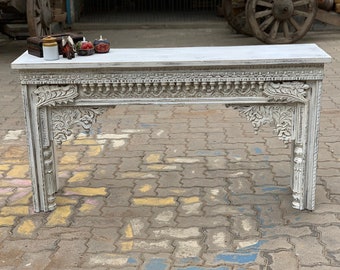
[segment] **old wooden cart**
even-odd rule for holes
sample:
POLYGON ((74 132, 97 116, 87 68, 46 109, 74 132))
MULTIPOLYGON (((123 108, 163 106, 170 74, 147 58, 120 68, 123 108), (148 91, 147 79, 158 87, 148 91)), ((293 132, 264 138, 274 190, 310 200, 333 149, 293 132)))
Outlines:
POLYGON ((334 25, 340 26, 340 15, 330 11, 336 6, 337 0, 306 0, 223 0, 222 5, 222 10, 228 22, 237 32, 254 36, 263 42, 271 44, 292 43, 302 38, 308 32, 312 25, 315 18, 323 22, 334 25))
MULTIPOLYGON (((223 13, 229 23, 237 32, 252 35, 265 43, 273 44, 282 43, 292 43, 302 38, 309 30, 315 18, 328 23, 340 26, 340 17, 337 13, 335 17, 327 11, 319 9, 320 4, 335 5, 338 0, 221 0, 223 13)), ((2 11, 14 11, 20 14, 26 15, 30 36, 39 36, 49 34, 51 25, 56 19, 53 8, 53 3, 58 2, 62 2, 62 0, 0 0, 0 24, 1 22, 1 16, 5 13, 2 11)))
POLYGON ((65 13, 61 14, 61 9, 54 8, 53 4, 56 3, 52 0, 0 0, 0 24, 16 22, 21 20, 27 22, 30 36, 40 36, 52 33, 50 29, 52 23, 60 21, 65 20, 66 15, 65 13))

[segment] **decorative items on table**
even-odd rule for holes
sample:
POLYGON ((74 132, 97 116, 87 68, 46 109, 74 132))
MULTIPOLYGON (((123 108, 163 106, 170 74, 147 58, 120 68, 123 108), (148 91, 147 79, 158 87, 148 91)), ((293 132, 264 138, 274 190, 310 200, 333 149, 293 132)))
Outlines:
POLYGON ((75 52, 79 56, 87 56, 92 55, 95 53, 108 53, 110 50, 110 42, 106 39, 104 39, 101 35, 99 39, 95 39, 93 42, 89 41, 83 36, 78 34, 66 33, 62 34, 48 36, 38 37, 28 37, 27 42, 28 53, 35 56, 40 57, 44 57, 45 60, 58 60, 60 55, 61 55, 65 58, 71 59, 75 57, 75 52))
POLYGON ((83 39, 83 41, 78 41, 76 45, 76 50, 78 55, 81 56, 86 56, 91 55, 95 53, 94 47, 92 43, 92 42, 86 40, 85 36, 83 39))
POLYGON ((62 40, 62 52, 63 58, 71 59, 75 57, 75 51, 76 53, 75 45, 73 39, 69 36, 64 36, 62 40))
POLYGON ((110 48, 110 43, 107 39, 103 39, 101 35, 100 38, 93 41, 94 48, 96 53, 105 53, 109 52, 110 48))
POLYGON ((49 61, 54 60, 58 60, 59 58, 59 54, 58 45, 56 41, 56 38, 49 36, 46 37, 42 39, 43 43, 42 45, 43 49, 43 55, 44 59, 49 61))
MULTIPOLYGON (((48 36, 42 36, 38 37, 31 37, 27 38, 27 49, 29 54, 39 57, 43 58, 43 47, 42 49, 43 38, 47 37, 48 36)), ((50 36, 56 38, 56 42, 58 43, 59 55, 62 55, 62 38, 65 36, 70 36, 76 44, 79 41, 83 40, 83 35, 81 34, 70 33, 66 32, 68 33, 54 34, 50 36)))

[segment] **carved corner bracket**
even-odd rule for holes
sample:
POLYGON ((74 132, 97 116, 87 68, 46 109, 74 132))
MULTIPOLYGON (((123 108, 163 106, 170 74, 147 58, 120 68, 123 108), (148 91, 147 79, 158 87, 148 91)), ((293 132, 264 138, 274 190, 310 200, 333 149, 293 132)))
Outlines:
POLYGON ((78 95, 77 85, 67 85, 63 86, 57 85, 43 85, 43 86, 36 87, 38 88, 33 92, 37 97, 37 107, 48 106, 53 106, 70 103, 74 101, 74 100, 78 95))
POLYGON ((267 82, 264 84, 263 91, 264 95, 267 97, 269 101, 272 101, 286 103, 306 103, 307 101, 306 96, 307 98, 307 92, 311 87, 303 82, 292 81, 294 82, 281 82, 277 83, 271 82, 267 82))
POLYGON ((256 134, 260 128, 265 125, 269 125, 274 127, 274 131, 277 136, 286 144, 290 143, 292 139, 292 124, 293 110, 294 110, 292 106, 268 105, 255 105, 251 106, 241 106, 233 107, 234 109, 238 109, 241 116, 244 116, 247 120, 251 122, 256 134))
POLYGON ((90 130, 92 126, 96 121, 98 116, 104 113, 104 111, 107 109, 102 107, 100 108, 85 108, 87 107, 76 108, 60 107, 53 110, 52 109, 53 136, 58 145, 62 144, 62 142, 67 140, 67 137, 72 134, 72 128, 77 125, 82 127, 86 131, 90 130))
POLYGON ((41 110, 45 107, 51 107, 51 117, 53 137, 59 146, 64 141, 72 134, 72 128, 76 125, 80 125, 84 130, 89 130, 96 121, 98 115, 102 114, 105 110, 104 108, 72 107, 72 104, 79 95, 77 85, 43 85, 37 87, 33 92, 36 96, 36 106, 41 110), (71 105, 70 107, 66 106, 57 106, 60 105, 71 105))
POLYGON ((308 84, 298 81, 294 81, 290 82, 265 82, 263 86, 263 94, 267 99, 268 103, 260 104, 256 104, 248 106, 233 106, 234 109, 238 109, 241 116, 243 116, 252 123, 256 134, 260 128, 265 125, 269 125, 274 127, 274 133, 286 144, 290 143, 293 139, 293 118, 297 102, 298 103, 306 104, 308 100, 308 92, 311 88, 308 84))

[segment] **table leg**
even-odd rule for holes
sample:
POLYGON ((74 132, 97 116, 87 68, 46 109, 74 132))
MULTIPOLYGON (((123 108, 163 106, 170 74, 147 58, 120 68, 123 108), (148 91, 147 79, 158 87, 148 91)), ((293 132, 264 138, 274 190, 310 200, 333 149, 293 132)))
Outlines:
POLYGON ((25 112, 25 116, 27 129, 27 141, 28 139, 30 165, 32 182, 34 210, 37 212, 42 211, 50 211, 56 208, 54 193, 56 193, 57 189, 57 167, 55 155, 55 148, 52 135, 51 118, 51 109, 47 107, 40 107, 36 106, 36 101, 33 95, 26 89, 30 86, 23 86, 23 96, 25 112))
POLYGON ((292 175, 292 182, 291 184, 293 192, 293 207, 300 210, 306 209, 310 210, 314 210, 315 206, 316 177, 318 148, 318 139, 320 116, 320 108, 321 82, 315 82, 309 92, 308 103, 297 105, 295 114, 294 129, 294 139, 292 147, 292 166, 293 170, 292 175))

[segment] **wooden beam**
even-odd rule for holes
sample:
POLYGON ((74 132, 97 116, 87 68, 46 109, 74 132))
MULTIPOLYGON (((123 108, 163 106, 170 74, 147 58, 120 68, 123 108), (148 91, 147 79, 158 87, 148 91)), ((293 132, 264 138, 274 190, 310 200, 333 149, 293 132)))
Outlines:
POLYGON ((318 9, 315 19, 316 19, 322 22, 332 25, 336 26, 340 26, 340 14, 333 12, 326 11, 321 9, 318 9))

